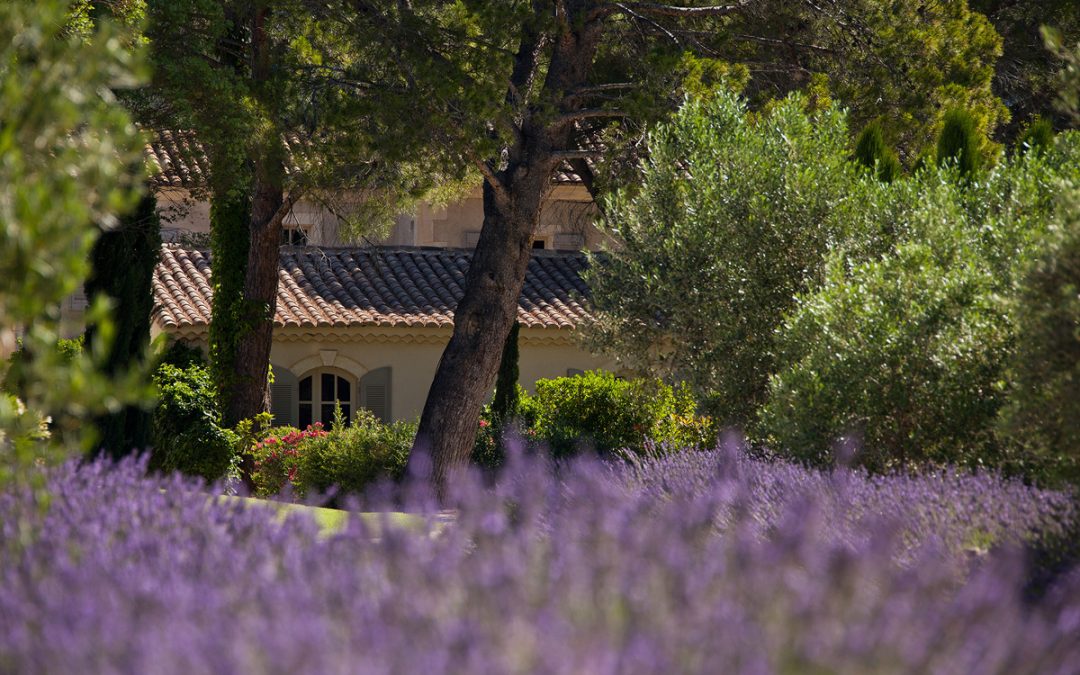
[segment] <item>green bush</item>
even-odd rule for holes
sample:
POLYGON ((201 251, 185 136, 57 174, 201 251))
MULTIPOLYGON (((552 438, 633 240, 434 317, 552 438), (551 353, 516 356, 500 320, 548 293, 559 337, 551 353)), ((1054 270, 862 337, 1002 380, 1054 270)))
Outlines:
POLYGON ((863 264, 847 274, 838 263, 821 290, 804 298, 784 327, 781 343, 783 369, 771 379, 769 399, 760 414, 760 438, 776 452, 816 465, 830 465, 836 460, 832 447, 844 438, 853 438, 859 451, 850 461, 873 470, 904 468, 919 463, 977 463, 997 457, 992 424, 1003 397, 999 384, 1012 337, 1006 312, 992 293, 994 278, 977 257, 940 256, 933 244, 908 244, 882 261, 863 264))
POLYGON ((342 493, 356 494, 381 479, 399 479, 403 474, 416 432, 416 424, 404 422, 381 424, 368 410, 360 409, 349 427, 336 426, 327 434, 309 436, 297 445, 299 461, 294 483, 300 495, 315 492, 324 492, 335 486, 342 493))
POLYGON ((532 421, 533 434, 527 434, 546 444, 555 458, 568 457, 586 448, 605 455, 624 448, 639 452, 648 440, 676 447, 710 443, 715 439, 708 421, 695 415, 695 402, 687 387, 673 388, 656 379, 619 379, 609 372, 593 371, 580 376, 537 380, 536 395, 522 401, 523 417, 532 421))
POLYGON ((252 438, 253 442, 244 449, 252 458, 251 480, 254 486, 254 495, 261 497, 266 497, 278 494, 287 484, 297 489, 301 447, 309 438, 324 436, 329 433, 322 429, 321 423, 316 423, 303 430, 288 426, 270 428, 252 438))
POLYGON ((939 166, 952 164, 956 166, 961 176, 968 179, 981 170, 986 161, 982 154, 980 134, 977 121, 969 111, 958 108, 946 111, 943 127, 939 136, 937 146, 937 162, 939 166))
POLYGON ((846 221, 830 217, 861 181, 859 168, 850 158, 849 134, 843 112, 831 109, 808 112, 807 100, 796 94, 758 114, 749 114, 739 98, 721 91, 710 100, 689 100, 671 120, 648 134, 648 160, 642 164, 640 188, 619 190, 606 201, 604 225, 621 243, 587 270, 595 317, 582 331, 588 346, 632 370, 687 382, 700 397, 712 393, 712 413, 725 425, 747 424, 764 398, 768 376, 773 370, 773 336, 795 295, 820 281, 824 254, 846 230, 846 221))
POLYGON ((1053 482, 1064 481, 1080 483, 1080 215, 1080 195, 1078 191, 1062 211, 1062 224, 1049 233, 1046 247, 1030 267, 1014 302, 1017 324, 1018 346, 1010 368, 1009 401, 1001 416, 1000 429, 1002 436, 1021 452, 1016 459, 1024 472, 1053 482))
POLYGON ((876 121, 866 126, 857 139, 855 151, 855 160, 883 182, 890 183, 900 176, 902 172, 902 166, 895 152, 886 145, 880 122, 876 121))
POLYGON ((230 430, 221 426, 221 419, 210 376, 205 367, 193 364, 184 369, 166 363, 158 367, 154 379, 159 391, 159 402, 153 416, 153 446, 150 463, 151 470, 176 471, 214 481, 224 476, 234 453, 236 435, 230 430))

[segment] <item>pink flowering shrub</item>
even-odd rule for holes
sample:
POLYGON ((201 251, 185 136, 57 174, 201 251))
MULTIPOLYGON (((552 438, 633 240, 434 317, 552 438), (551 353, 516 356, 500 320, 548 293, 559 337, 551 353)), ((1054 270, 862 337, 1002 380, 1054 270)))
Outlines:
POLYGON ((300 459, 305 440, 326 437, 329 433, 324 430, 320 422, 301 430, 291 427, 281 427, 269 430, 266 436, 252 446, 249 452, 254 459, 252 475, 256 496, 264 497, 279 494, 288 484, 295 490, 298 486, 300 459))

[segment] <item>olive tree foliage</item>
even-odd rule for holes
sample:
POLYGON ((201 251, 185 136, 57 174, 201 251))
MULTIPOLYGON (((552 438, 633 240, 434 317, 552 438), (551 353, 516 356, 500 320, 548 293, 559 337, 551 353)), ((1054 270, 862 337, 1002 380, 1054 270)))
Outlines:
POLYGON ((760 114, 749 114, 738 96, 722 90, 714 98, 689 100, 670 121, 656 127, 647 137, 648 159, 642 162, 639 188, 617 192, 604 203, 605 219, 599 224, 621 243, 592 261, 588 275, 595 315, 583 332, 586 346, 614 358, 621 366, 689 382, 724 424, 745 425, 763 400, 767 379, 774 366, 773 336, 784 313, 793 306, 793 297, 820 280, 825 252, 844 234, 831 215, 860 179, 856 165, 849 160, 848 132, 843 113, 832 108, 808 113, 805 98, 795 94, 760 114))
POLYGON ((837 460, 836 445, 859 450, 845 459, 878 471, 929 462, 1015 466, 1016 448, 995 432, 996 419, 1007 399, 1008 367, 1018 339, 1017 321, 1008 298, 1015 297, 1027 263, 1037 254, 1056 213, 1062 185, 1080 186, 1080 137, 1067 133, 1047 152, 1018 154, 970 182, 953 165, 924 169, 911 178, 861 191, 849 203, 853 232, 890 232, 878 247, 860 251, 860 236, 852 237, 850 245, 831 254, 825 283, 802 294, 779 330, 777 367, 757 427, 756 436, 776 451, 814 464, 829 465, 837 460))
POLYGON ((140 161, 141 139, 125 111, 113 100, 112 89, 135 85, 138 61, 123 33, 103 21, 89 38, 70 31, 68 3, 61 0, 14 0, 0 4, 0 185, 0 336, 5 352, 15 348, 18 335, 24 352, 22 400, 0 395, 0 481, 27 478, 27 467, 59 458, 86 443, 87 417, 141 398, 147 393, 132 374, 109 381, 94 365, 106 355, 112 332, 105 305, 94 307, 88 316, 97 323, 100 339, 91 353, 68 359, 57 353, 60 304, 87 278, 89 253, 100 226, 109 227, 117 223, 114 214, 126 212, 135 205, 142 178, 129 170, 140 161), (46 425, 45 410, 54 416, 46 425))
POLYGON ((1013 305, 1019 338, 1016 353, 1009 365, 1009 399, 1000 416, 1001 434, 1018 449, 1015 460, 1023 470, 1050 480, 1080 484, 1080 190, 1074 184, 1062 203, 1057 221, 1047 236, 1047 243, 1026 272, 1020 291, 1014 298, 1013 305))

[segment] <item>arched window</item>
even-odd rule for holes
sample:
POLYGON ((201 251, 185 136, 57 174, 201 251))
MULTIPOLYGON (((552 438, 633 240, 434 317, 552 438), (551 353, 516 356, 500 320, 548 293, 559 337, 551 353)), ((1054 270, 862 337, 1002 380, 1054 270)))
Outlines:
POLYGON ((335 404, 340 405, 346 424, 350 422, 354 408, 354 387, 350 378, 335 371, 323 370, 310 374, 299 380, 298 387, 298 428, 303 429, 316 422, 321 422, 325 428, 329 428, 333 422, 335 404))

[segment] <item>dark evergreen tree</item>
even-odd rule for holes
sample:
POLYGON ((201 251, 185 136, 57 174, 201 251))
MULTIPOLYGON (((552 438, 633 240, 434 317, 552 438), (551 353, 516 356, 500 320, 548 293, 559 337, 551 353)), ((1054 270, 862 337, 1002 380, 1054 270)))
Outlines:
POLYGON ((864 128, 857 140, 854 159, 874 173, 879 180, 887 183, 891 182, 901 174, 901 165, 897 155, 885 142, 880 122, 874 120, 864 128))
POLYGON ((1045 152, 1052 147, 1055 135, 1051 122, 1043 117, 1035 117, 1018 138, 1017 146, 1021 153, 1032 151, 1039 153, 1045 152))
POLYGON ((947 162, 954 162, 962 177, 969 178, 983 166, 977 122, 969 111, 959 108, 955 108, 947 112, 944 118, 944 125, 937 141, 937 164, 941 165, 947 162))
POLYGON ((501 424, 513 419, 517 415, 519 404, 518 386, 519 374, 519 355, 518 336, 521 322, 515 321, 512 325, 504 346, 500 363, 492 405, 493 417, 501 424))
MULTIPOLYGON (((138 366, 146 356, 150 335, 150 315, 153 303, 152 280, 160 249, 160 224, 154 196, 148 192, 139 203, 135 211, 123 219, 117 228, 103 233, 96 242, 91 252, 91 272, 85 285, 86 294, 90 302, 102 294, 112 301, 115 334, 102 367, 107 374, 114 375, 138 366)), ((150 435, 150 412, 140 407, 127 406, 114 413, 106 414, 96 419, 100 439, 97 445, 99 452, 116 458, 148 447, 150 435)), ((96 327, 92 323, 86 330, 86 349, 91 350, 97 337, 96 327)))

